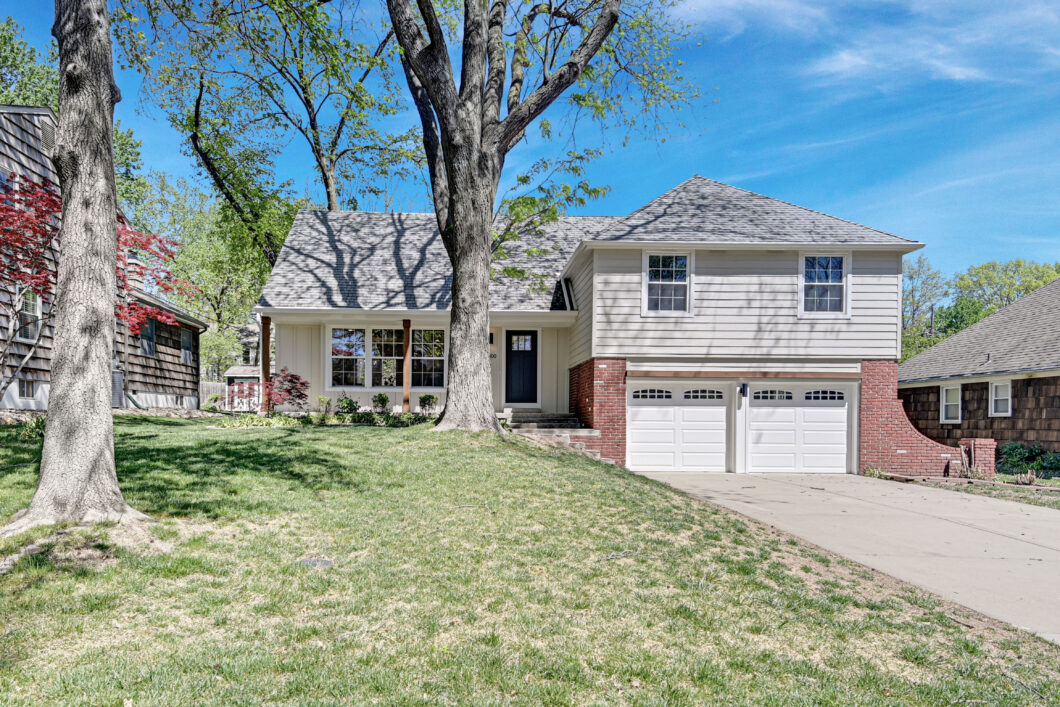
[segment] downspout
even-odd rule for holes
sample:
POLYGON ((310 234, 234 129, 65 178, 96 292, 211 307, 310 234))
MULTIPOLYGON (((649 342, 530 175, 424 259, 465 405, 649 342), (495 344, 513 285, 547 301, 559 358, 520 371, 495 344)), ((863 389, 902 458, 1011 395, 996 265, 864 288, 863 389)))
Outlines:
POLYGON ((129 400, 137 409, 144 410, 149 409, 136 401, 130 393, 126 392, 124 397, 129 400))

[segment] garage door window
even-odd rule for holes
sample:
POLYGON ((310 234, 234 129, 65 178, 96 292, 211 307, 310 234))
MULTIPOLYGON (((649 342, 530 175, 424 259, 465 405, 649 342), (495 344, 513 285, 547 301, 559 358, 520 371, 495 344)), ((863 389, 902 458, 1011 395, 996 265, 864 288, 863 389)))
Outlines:
POLYGON ((633 392, 632 399, 671 399, 672 395, 669 390, 659 389, 641 389, 633 392))
POLYGON ((840 401, 845 399, 844 393, 840 391, 828 390, 818 390, 814 391, 808 391, 805 395, 805 400, 810 401, 840 401))
POLYGON ((684 399, 689 400, 723 400, 723 394, 720 390, 700 389, 696 389, 692 390, 684 391, 684 399))
POLYGON ((763 390, 757 391, 753 394, 753 400, 792 400, 793 396, 790 391, 780 390, 763 390))

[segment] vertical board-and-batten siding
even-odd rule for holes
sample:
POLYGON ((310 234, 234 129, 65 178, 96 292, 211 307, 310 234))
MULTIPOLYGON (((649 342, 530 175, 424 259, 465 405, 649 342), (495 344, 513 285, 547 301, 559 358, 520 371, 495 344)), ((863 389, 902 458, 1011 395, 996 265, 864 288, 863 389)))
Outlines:
MULTIPOLYGON (((0 111, 0 172, 5 180, 12 172, 38 181, 47 180, 57 184, 57 177, 51 165, 50 156, 45 152, 41 134, 46 123, 54 128, 54 122, 50 115, 33 112, 20 112, 15 108, 0 111)), ((50 327, 46 327, 35 354, 27 363, 18 377, 43 382, 49 379, 52 339, 50 327)), ((13 346, 11 360, 21 360, 28 349, 26 345, 16 342, 13 346)), ((8 324, 7 319, 0 314, 0 332, 5 332, 8 324)), ((10 296, 7 292, 0 291, 0 298, 6 298, 10 296)))
POLYGON ((815 319, 799 317, 799 251, 736 251, 696 250, 693 292, 694 317, 641 316, 642 251, 597 249, 595 259, 593 326, 593 355, 600 357, 796 357, 897 359, 901 276, 900 255, 888 252, 854 252, 850 257, 850 318, 815 319))
POLYGON ((594 253, 590 250, 583 250, 576 258, 571 267, 570 274, 575 305, 578 311, 577 318, 570 331, 569 366, 573 367, 583 362, 592 356, 594 289, 593 285, 594 275, 594 253))

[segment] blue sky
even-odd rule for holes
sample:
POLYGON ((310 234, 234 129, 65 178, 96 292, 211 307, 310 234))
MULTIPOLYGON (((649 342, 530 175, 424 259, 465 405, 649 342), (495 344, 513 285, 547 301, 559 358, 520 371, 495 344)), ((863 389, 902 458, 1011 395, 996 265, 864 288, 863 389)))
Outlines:
MULTIPOLYGON (((684 117, 690 128, 662 144, 642 140, 612 150, 589 171, 591 180, 612 186, 612 194, 582 211, 587 214, 625 214, 695 173, 925 242, 925 255, 948 273, 987 260, 1017 257, 1060 262, 1060 3, 1024 0, 984 1, 898 0, 856 3, 828 0, 683 0, 677 12, 696 24, 702 43, 683 52, 687 69, 709 96, 684 117)), ((138 101, 139 78, 123 72, 117 77, 124 96, 116 115, 142 139, 147 167, 191 176, 193 165, 181 152, 180 139, 151 108, 138 101)), ((46 45, 52 21, 50 3, 34 3, 13 13, 34 45, 46 45)), ((305 161, 291 154, 280 167, 298 188, 319 195, 305 161)), ((536 146, 518 146, 507 163, 513 169, 534 159, 536 146)))

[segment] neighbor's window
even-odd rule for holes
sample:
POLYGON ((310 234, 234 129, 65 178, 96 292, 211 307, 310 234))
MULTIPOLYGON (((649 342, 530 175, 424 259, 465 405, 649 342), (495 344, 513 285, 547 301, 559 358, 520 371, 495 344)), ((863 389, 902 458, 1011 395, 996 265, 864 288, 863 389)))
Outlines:
POLYGON ((411 358, 412 372, 411 387, 445 387, 444 377, 445 337, 444 330, 412 330, 412 347, 411 358))
POLYGON ((372 385, 378 387, 398 387, 403 386, 404 333, 402 329, 372 329, 372 385))
POLYGON ((690 298, 689 287, 689 255, 680 255, 648 254, 647 259, 646 308, 648 312, 687 312, 690 298))
POLYGON ((363 387, 365 383, 365 330, 356 329, 332 328, 331 347, 331 367, 332 385, 336 387, 363 387))
POLYGON ((25 292, 22 309, 19 313, 18 328, 16 339, 28 341, 32 341, 36 340, 40 324, 40 301, 38 295, 31 291, 25 292))
POLYGON ((156 356, 155 323, 154 319, 147 319, 140 332, 139 337, 140 354, 153 357, 156 356))
POLYGON ((1011 416, 1012 412, 1011 389, 1011 381, 991 383, 991 393, 990 416, 1003 417, 1011 416))
POLYGON ((186 365, 193 365, 193 332, 189 329, 181 328, 181 353, 182 363, 186 365))
POLYGON ((36 397, 36 381, 25 379, 18 379, 18 397, 21 399, 32 399, 36 397))
POLYGON ((806 313, 845 313, 844 257, 839 256, 805 256, 803 265, 802 311, 806 313))
POLYGON ((941 422, 946 423, 959 423, 961 420, 961 390, 960 386, 941 387, 941 422))

